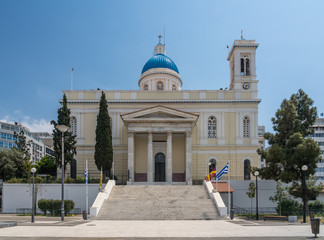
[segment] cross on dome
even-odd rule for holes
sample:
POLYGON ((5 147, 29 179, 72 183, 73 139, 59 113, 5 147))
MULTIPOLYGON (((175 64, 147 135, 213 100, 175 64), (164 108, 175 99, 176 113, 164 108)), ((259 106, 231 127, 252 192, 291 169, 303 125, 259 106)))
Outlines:
POLYGON ((159 36, 158 34, 159 42, 160 43, 161 43, 161 39, 164 37, 160 34, 159 36))

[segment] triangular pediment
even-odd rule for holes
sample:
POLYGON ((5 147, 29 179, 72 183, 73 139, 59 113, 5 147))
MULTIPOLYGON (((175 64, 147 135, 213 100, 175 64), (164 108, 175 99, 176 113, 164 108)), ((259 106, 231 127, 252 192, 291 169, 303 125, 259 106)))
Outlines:
POLYGON ((167 112, 159 111, 160 112, 155 112, 144 115, 138 116, 134 118, 186 118, 182 116, 181 116, 168 113, 167 112))
POLYGON ((125 123, 128 122, 143 122, 141 121, 149 122, 153 121, 155 122, 168 120, 172 122, 182 121, 187 122, 196 122, 198 118, 198 115, 196 114, 191 113, 167 107, 161 106, 157 106, 155 107, 149 108, 129 113, 121 115, 122 118, 125 123))

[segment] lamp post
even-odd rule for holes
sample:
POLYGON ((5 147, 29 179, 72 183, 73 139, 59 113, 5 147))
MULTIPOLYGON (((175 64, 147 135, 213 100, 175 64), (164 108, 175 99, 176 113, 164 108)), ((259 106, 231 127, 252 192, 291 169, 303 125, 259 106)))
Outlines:
POLYGON ((307 165, 303 165, 302 167, 303 177, 302 185, 303 187, 303 223, 306 223, 306 181, 305 174, 308 169, 308 166, 307 165))
POLYGON ((62 185, 61 202, 61 221, 64 221, 64 134, 69 128, 68 126, 62 125, 57 125, 56 127, 62 134, 62 162, 61 166, 62 174, 62 185))
POLYGON ((36 168, 33 167, 32 169, 31 167, 31 171, 33 175, 33 179, 32 190, 32 215, 31 222, 34 223, 34 206, 35 196, 34 181, 34 175, 36 171, 36 168))
POLYGON ((258 180, 259 172, 257 171, 255 171, 254 174, 256 178, 256 220, 259 220, 258 207, 258 180))

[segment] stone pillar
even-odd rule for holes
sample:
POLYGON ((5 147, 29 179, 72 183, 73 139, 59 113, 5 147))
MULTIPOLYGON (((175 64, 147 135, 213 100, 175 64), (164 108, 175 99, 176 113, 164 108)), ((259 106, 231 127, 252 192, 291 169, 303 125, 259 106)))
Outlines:
POLYGON ((135 179, 134 178, 134 160, 135 156, 134 149, 134 132, 128 132, 128 170, 129 178, 127 184, 131 184, 133 183, 135 179))
POLYGON ((187 132, 186 133, 186 181, 188 185, 192 185, 192 136, 191 138, 192 133, 193 132, 189 131, 187 132))
POLYGON ((153 181, 154 166, 153 161, 153 137, 152 132, 148 132, 148 137, 147 154, 147 181, 148 183, 152 183, 153 181))
POLYGON ((172 183, 172 132, 167 132, 167 148, 166 165, 166 182, 171 183, 172 183))

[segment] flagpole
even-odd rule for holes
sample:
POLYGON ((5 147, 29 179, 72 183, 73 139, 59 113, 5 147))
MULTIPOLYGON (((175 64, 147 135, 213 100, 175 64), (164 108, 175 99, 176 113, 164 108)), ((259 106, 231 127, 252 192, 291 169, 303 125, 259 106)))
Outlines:
POLYGON ((88 214, 88 163, 86 158, 86 211, 88 214))
POLYGON ((114 170, 114 154, 113 157, 113 181, 114 179, 114 175, 115 177, 114 170))
POLYGON ((231 207, 230 202, 231 198, 230 193, 230 161, 229 159, 228 174, 228 214, 230 217, 230 213, 231 207))
POLYGON ((71 90, 73 90, 73 73, 74 69, 72 67, 71 72, 71 90))
POLYGON ((215 171, 216 177, 215 175, 216 183, 216 192, 218 192, 218 184, 217 171, 217 162, 215 162, 215 171))

